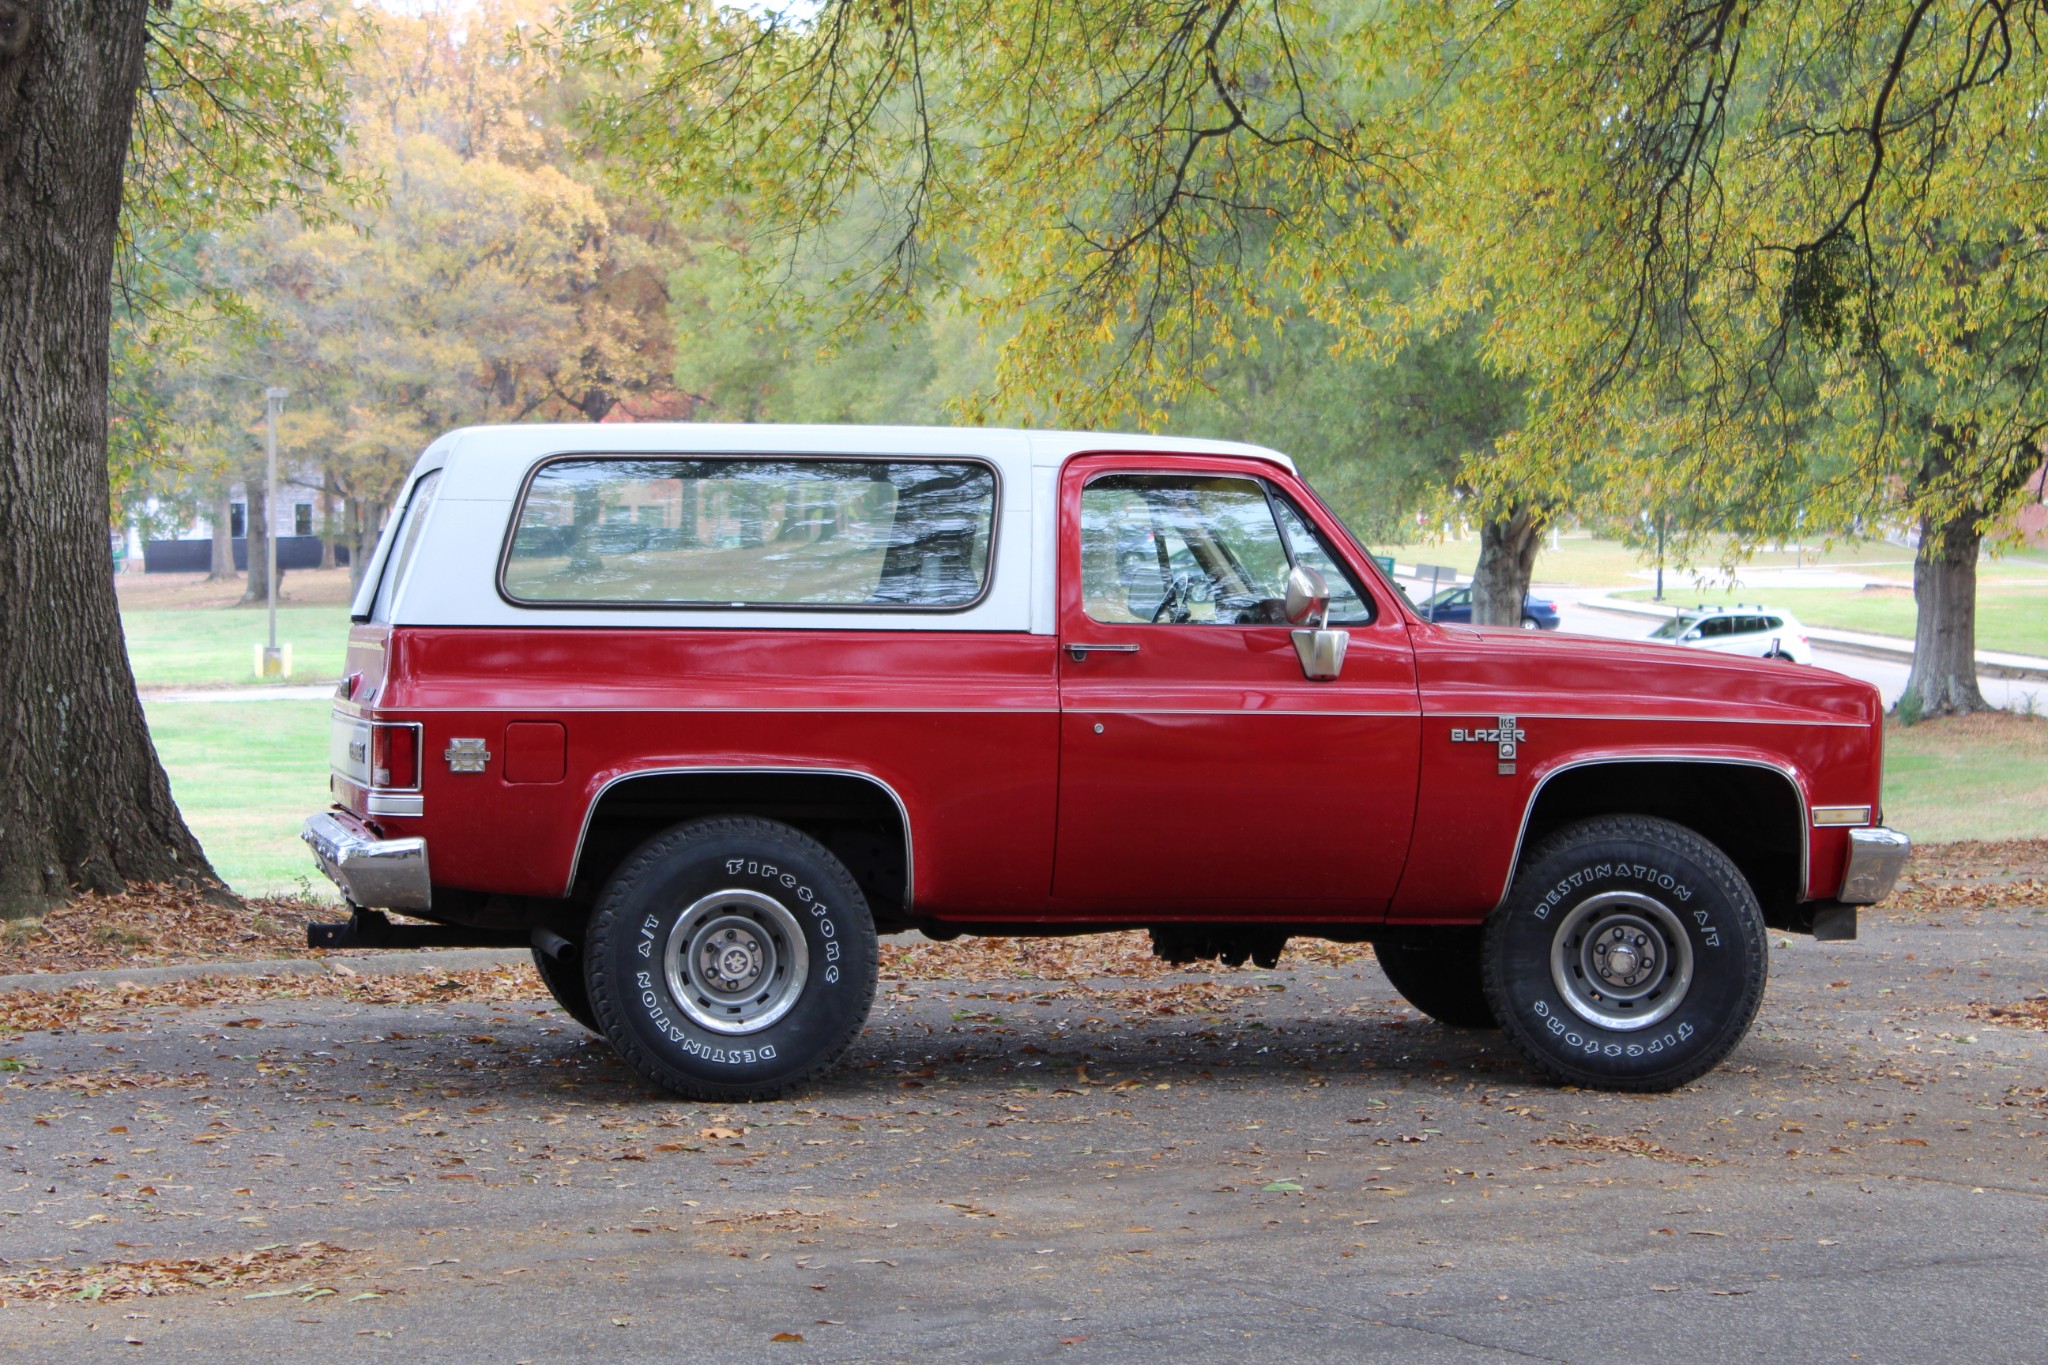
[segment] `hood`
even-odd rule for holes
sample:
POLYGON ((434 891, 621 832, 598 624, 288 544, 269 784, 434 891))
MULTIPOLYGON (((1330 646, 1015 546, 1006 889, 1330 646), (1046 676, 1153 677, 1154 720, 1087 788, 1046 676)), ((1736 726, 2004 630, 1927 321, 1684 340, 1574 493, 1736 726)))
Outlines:
POLYGON ((1572 634, 1417 623, 1410 624, 1425 712, 1515 709, 1533 714, 1705 716, 1779 720, 1816 719, 1877 724, 1884 710, 1876 687, 1821 667, 1714 653, 1668 644, 1572 634))

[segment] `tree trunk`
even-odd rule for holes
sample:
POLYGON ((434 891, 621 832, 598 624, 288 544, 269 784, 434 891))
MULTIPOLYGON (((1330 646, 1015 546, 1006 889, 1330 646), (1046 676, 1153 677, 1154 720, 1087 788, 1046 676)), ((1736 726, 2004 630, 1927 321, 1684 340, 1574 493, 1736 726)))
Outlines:
POLYGON ((145 47, 146 0, 8 0, 0 5, 0 652, 7 664, 0 672, 0 915, 36 914, 81 889, 118 892, 131 882, 216 879, 178 812, 152 746, 124 646, 106 544, 110 505, 107 453, 111 275, 125 159, 145 47))
MULTIPOLYGON (((245 589, 239 605, 265 605, 268 599, 268 556, 271 531, 270 512, 262 472, 258 470, 244 478, 247 557, 245 589)), ((278 575, 280 595, 283 572, 280 568, 278 575)))
POLYGON ((1905 693, 1917 697, 1921 715, 1964 714, 1989 709, 1978 685, 1975 661, 1976 566, 1982 538, 1973 509, 1939 523, 1924 515, 1921 520, 1921 538, 1914 560, 1914 592, 1916 604, 1915 651, 1905 693))
POLYGON ((211 536, 211 549, 208 582, 227 581, 234 576, 232 541, 232 518, 231 489, 224 484, 216 495, 211 536))
POLYGON ((1504 517, 1488 521, 1481 526, 1481 551, 1473 579, 1473 620, 1474 625, 1519 626, 1545 521, 1544 513, 1525 506, 1504 517))
POLYGON ((321 551, 319 569, 330 570, 337 566, 336 548, 338 539, 334 523, 334 508, 332 495, 323 491, 320 495, 321 520, 320 529, 321 551))

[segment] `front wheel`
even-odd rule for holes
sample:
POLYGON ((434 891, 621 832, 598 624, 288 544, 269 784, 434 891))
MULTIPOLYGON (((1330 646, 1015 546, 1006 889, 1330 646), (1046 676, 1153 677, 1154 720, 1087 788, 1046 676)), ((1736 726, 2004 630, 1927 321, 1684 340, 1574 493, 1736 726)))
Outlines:
POLYGON ((1462 1029, 1490 1029, 1498 1027, 1483 988, 1479 932, 1472 930, 1440 930, 1418 941, 1374 943, 1374 956, 1392 985, 1415 1009, 1447 1026, 1462 1029))
POLYGON ((593 913, 586 974, 593 1010, 602 1031, 623 1059, 652 1082, 688 1099, 710 1101, 776 1099, 799 1089, 843 1054, 866 1021, 877 981, 878 942, 863 894, 842 863, 815 840, 786 825, 753 817, 730 817, 692 821, 659 834, 630 856, 612 876, 593 913))
POLYGON ((1631 816, 1595 818, 1560 830, 1532 852, 1503 906, 1487 922, 1482 952, 1485 990, 1495 1017, 1521 1051, 1550 1076, 1565 1083, 1616 1090, 1657 1091, 1680 1087, 1717 1065, 1743 1039, 1759 1008, 1766 978, 1766 930, 1755 894, 1723 851, 1692 831, 1667 820, 1631 816))
POLYGON ((566 962, 558 959, 535 947, 532 954, 538 974, 560 1008, 574 1020, 593 1033, 602 1033, 592 1009, 580 958, 573 956, 566 962))

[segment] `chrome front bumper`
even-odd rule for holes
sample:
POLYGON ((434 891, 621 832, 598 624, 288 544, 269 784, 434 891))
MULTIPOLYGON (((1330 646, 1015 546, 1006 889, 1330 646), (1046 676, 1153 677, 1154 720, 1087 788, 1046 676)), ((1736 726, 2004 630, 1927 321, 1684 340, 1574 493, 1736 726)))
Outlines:
POLYGON ((379 839, 368 826, 350 812, 332 810, 309 817, 303 824, 301 837, 310 847, 319 866, 350 903, 359 907, 414 911, 430 909, 431 897, 427 855, 424 838, 379 839))
POLYGON ((1904 868, 1911 850, 1911 841, 1905 834, 1887 828, 1851 829, 1849 855, 1837 900, 1846 904, 1865 905, 1878 903, 1889 895, 1904 868))

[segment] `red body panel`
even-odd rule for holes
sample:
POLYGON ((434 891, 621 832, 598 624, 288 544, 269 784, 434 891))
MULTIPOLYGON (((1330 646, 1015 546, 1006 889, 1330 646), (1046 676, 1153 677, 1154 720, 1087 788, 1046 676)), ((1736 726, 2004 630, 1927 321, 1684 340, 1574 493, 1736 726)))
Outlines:
POLYGON ((1353 629, 1342 677, 1325 683, 1306 680, 1285 626, 1114 625, 1091 620, 1083 610, 1078 529, 1081 491, 1089 476, 1112 471, 1242 471, 1237 463, 1125 455, 1077 458, 1064 470, 1060 511, 1061 765, 1055 890, 1068 905, 1170 907, 1176 917, 1251 917, 1267 911, 1295 918, 1381 919, 1408 855, 1416 791, 1419 709, 1412 651, 1400 612, 1380 602, 1374 623, 1353 629), (1134 645, 1138 652, 1073 654, 1068 645, 1134 645))
MULTIPOLYGON (((1423 702, 1423 757, 1416 852, 1390 916, 1397 919, 1465 921, 1492 908, 1504 894, 1527 811, 1544 780, 1565 768, 1603 759, 1653 758, 1745 763, 1782 771, 1798 785, 1803 809, 1819 804, 1877 804, 1880 773, 1874 734, 1880 711, 1875 688, 1822 670, 1572 636, 1416 624, 1412 627, 1423 702), (1513 717, 1523 732, 1511 775, 1501 775, 1494 745, 1451 742, 1453 728, 1496 727, 1502 717, 1513 717)), ((1847 848, 1846 830, 1809 830, 1807 897, 1826 898, 1839 885, 1847 848)))
MULTIPOLYGON (((1110 922, 1177 918, 1477 922, 1502 898, 1532 800, 1552 774, 1599 758, 1666 757, 1762 764, 1797 783, 1802 806, 1878 804, 1879 770, 1876 691, 1824 670, 1588 639, 1423 624, 1306 487, 1271 464, 1226 458, 1098 455, 1069 460, 1061 479, 1058 635, 911 630, 607 628, 356 626, 337 710, 423 724, 421 815, 371 817, 387 837, 426 836, 436 885, 549 898, 569 890, 589 814, 607 786, 630 774, 682 769, 791 768, 866 774, 895 793, 911 826, 915 915, 934 920, 1110 922), (1306 681, 1284 627, 1108 626, 1081 611, 1076 532, 1080 485, 1091 472, 1111 469, 1234 472, 1276 481, 1304 507, 1376 605, 1375 622, 1354 628, 1340 679, 1306 681), (1523 733, 1509 773, 1494 744, 1452 741, 1452 730, 1496 727, 1507 716, 1523 733), (482 772, 454 772, 444 755, 455 738, 481 739, 490 755, 482 772), (1067 645, 1139 643, 1138 653, 1073 655, 1067 645)), ((1808 897, 1832 896, 1847 856, 1845 829, 1808 830, 1808 897)), ((368 815, 364 792, 337 780, 338 800, 368 815)))
POLYGON ((914 883, 920 908, 934 914, 1043 912, 1049 886, 1057 761, 1057 699, 1053 639, 1026 635, 898 632, 401 628, 391 633, 391 671, 377 709, 380 717, 422 721, 426 759, 421 819, 379 818, 389 836, 427 835, 436 883, 526 896, 565 894, 587 814, 607 784, 636 772, 719 767, 818 769, 868 774, 899 794, 914 833, 914 883), (565 776, 556 784, 505 781, 503 752, 509 723, 555 721, 566 730, 565 776), (455 737, 482 737, 493 756, 482 774, 452 773, 441 755, 455 737))

